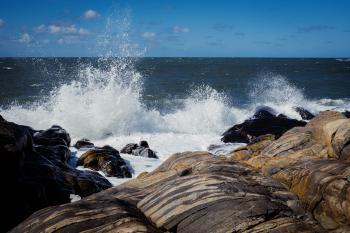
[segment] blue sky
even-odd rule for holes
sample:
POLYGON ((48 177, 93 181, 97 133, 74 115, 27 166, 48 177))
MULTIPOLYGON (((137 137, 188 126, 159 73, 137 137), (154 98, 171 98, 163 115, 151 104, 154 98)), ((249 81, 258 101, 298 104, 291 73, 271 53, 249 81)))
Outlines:
POLYGON ((104 55, 109 52, 114 55, 175 56, 226 57, 350 57, 350 0, 344 0, 233 0, 198 1, 164 0, 133 0, 127 1, 95 0, 1 0, 0 5, 0 56, 97 56, 104 55), (130 53, 121 52, 123 48, 130 53))

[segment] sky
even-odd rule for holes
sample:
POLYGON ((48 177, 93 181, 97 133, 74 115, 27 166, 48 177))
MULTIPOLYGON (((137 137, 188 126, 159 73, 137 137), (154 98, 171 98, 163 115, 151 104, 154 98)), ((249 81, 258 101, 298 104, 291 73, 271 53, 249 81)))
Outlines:
POLYGON ((0 0, 0 57, 29 57, 61 57, 112 56, 185 57, 350 57, 350 0, 214 0, 210 1, 200 0, 126 0, 122 1, 102 0, 0 0))

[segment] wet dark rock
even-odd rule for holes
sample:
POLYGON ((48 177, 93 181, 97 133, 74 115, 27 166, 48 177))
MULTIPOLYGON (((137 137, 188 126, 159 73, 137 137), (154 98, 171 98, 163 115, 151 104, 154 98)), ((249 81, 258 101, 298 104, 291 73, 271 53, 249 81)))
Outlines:
POLYGON ((350 118, 350 111, 346 111, 342 112, 342 114, 348 118, 350 118))
MULTIPOLYGON (((64 144, 52 145, 33 144, 32 131, 30 127, 18 125, 14 123, 3 120, 0 121, 0 153, 3 165, 1 170, 2 174, 2 210, 6 215, 6 221, 3 221, 0 228, 0 232, 6 232, 29 216, 29 215, 38 210, 46 207, 70 202, 70 195, 73 194, 85 197, 113 186, 103 177, 95 172, 80 171, 68 166, 67 161, 70 156, 70 151, 66 144, 68 138, 66 133, 58 134, 61 138, 60 142, 64 141, 64 144)), ((46 137, 50 139, 57 138, 57 134, 53 137, 55 130, 49 129, 49 133, 43 131, 37 139, 41 140, 46 137)))
POLYGON ((67 163, 71 156, 71 152, 69 148, 66 146, 62 145, 46 146, 40 145, 36 145, 35 148, 36 151, 43 156, 51 161, 58 161, 63 163, 67 163))
POLYGON ((261 106, 256 109, 254 114, 252 118, 255 119, 261 119, 274 117, 276 114, 275 110, 274 110, 271 108, 267 106, 261 106))
POLYGON ((62 127, 55 125, 52 126, 52 127, 46 130, 38 131, 40 132, 35 133, 33 137, 34 141, 35 144, 42 145, 63 145, 70 146, 70 142, 71 142, 70 136, 62 127))
POLYGON ((145 157, 150 158, 158 158, 158 157, 154 151, 149 148, 149 146, 148 142, 143 140, 144 141, 140 141, 139 144, 134 143, 130 143, 125 146, 121 149, 121 153, 131 154, 137 156, 145 157))
POLYGON ((87 151, 78 159, 77 166, 84 166, 85 168, 89 168, 97 171, 101 171, 107 176, 111 176, 121 178, 129 178, 132 176, 130 171, 125 162, 121 157, 118 151, 112 147, 108 146, 102 147, 96 147, 92 148, 87 151))
POLYGON ((90 148, 94 147, 94 144, 92 142, 91 143, 89 139, 80 139, 82 140, 78 140, 74 145, 74 147, 78 149, 85 148, 90 148))
POLYGON ((305 109, 301 107, 295 107, 294 110, 300 115, 303 120, 310 120, 315 117, 312 113, 305 109))
POLYGON ((289 118, 287 116, 283 114, 280 114, 276 117, 285 118, 289 118))
POLYGON ((136 149, 138 146, 136 143, 129 143, 120 150, 120 153, 131 154, 132 152, 132 150, 136 149))
POLYGON ((265 109, 262 109, 255 113, 253 117, 247 120, 240 124, 235 125, 222 134, 222 141, 226 143, 231 142, 249 143, 255 138, 259 136, 267 134, 271 134, 278 138, 284 133, 290 129, 294 127, 301 126, 305 126, 306 122, 273 115, 273 114, 265 109))
POLYGON ((138 156, 150 158, 158 158, 158 157, 154 151, 148 148, 142 147, 138 147, 138 148, 133 150, 132 153, 133 155, 138 156))
POLYGON ((149 146, 148 142, 143 140, 144 141, 140 141, 139 144, 140 147, 149 148, 149 146))

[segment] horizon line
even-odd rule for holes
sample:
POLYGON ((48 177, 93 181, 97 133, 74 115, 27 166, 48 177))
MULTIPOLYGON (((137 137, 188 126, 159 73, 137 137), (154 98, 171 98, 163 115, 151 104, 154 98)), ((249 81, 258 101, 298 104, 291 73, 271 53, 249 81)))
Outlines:
POLYGON ((17 58, 119 58, 152 58, 224 58, 245 59, 257 59, 255 58, 264 59, 272 59, 270 58, 279 59, 349 59, 350 57, 350 56, 346 57, 324 57, 302 56, 292 56, 288 57, 282 56, 233 56, 107 56, 56 56, 0 56, 0 59, 17 58))

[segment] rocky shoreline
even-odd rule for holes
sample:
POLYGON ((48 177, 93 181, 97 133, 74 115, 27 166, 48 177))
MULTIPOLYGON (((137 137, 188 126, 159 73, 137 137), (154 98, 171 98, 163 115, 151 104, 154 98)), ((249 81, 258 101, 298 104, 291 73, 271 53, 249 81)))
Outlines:
MULTIPOLYGON (((199 232, 350 232, 350 120, 345 113, 326 111, 315 116, 300 107, 298 111, 305 121, 300 121, 275 114, 269 109, 259 109, 254 116, 241 124, 235 125, 223 134, 222 142, 240 142, 248 143, 225 156, 217 156, 205 151, 176 153, 170 157, 152 172, 146 172, 114 188, 97 170, 108 176, 119 177, 132 177, 118 150, 109 146, 97 147, 91 142, 85 139, 73 144, 78 148, 88 149, 78 160, 77 164, 96 171, 82 171, 69 164, 71 139, 68 133, 59 126, 53 126, 49 129, 40 131, 10 122, 0 117, 0 150, 5 162, 2 170, 5 184, 4 201, 6 220, 0 231, 22 232, 199 232), (72 194, 80 196, 81 200, 70 203, 72 194)), ((138 144, 131 143, 122 148, 121 152, 145 157, 156 158, 156 153, 150 149, 146 141, 138 144)))

